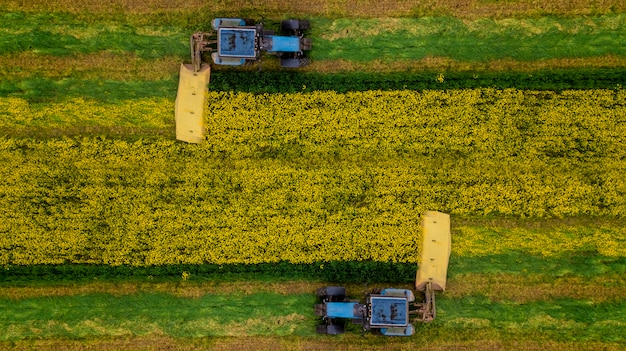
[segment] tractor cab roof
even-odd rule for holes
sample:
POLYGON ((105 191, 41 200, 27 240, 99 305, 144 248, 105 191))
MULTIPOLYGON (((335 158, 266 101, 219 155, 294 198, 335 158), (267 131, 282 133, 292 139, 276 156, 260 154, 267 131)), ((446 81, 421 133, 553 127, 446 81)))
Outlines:
POLYGON ((240 27, 230 28, 218 28, 218 52, 219 56, 228 57, 238 57, 253 58, 257 56, 256 38, 257 32, 255 28, 240 27))

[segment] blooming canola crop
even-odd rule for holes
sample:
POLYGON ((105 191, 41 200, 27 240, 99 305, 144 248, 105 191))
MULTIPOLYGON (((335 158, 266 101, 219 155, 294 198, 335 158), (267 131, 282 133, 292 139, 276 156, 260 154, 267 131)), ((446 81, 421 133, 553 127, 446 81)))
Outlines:
MULTIPOLYGON (((0 137, 0 208, 0 264, 42 264, 87 263, 116 265, 215 264, 280 262, 305 263, 336 261, 417 262, 421 214, 426 210, 440 210, 455 217, 492 215, 536 218, 576 216, 623 216, 626 212, 626 159, 623 137, 626 133, 626 94, 620 90, 603 90, 550 92, 480 89, 452 91, 376 91, 345 93, 319 92, 288 94, 209 93, 207 108, 207 141, 197 146, 169 139, 129 140, 88 137, 34 139, 0 137)), ((453 229, 453 255, 486 255, 517 250, 545 257, 593 249, 607 256, 625 256, 618 229, 605 228, 594 232, 560 227, 544 240, 532 241, 533 231, 492 231, 486 234, 468 226, 453 229)), ((71 111, 71 101, 41 107, 16 98, 1 98, 0 108, 5 128, 37 125, 28 113, 45 118, 53 111, 71 111)), ((89 117, 89 123, 107 125, 108 114, 122 121, 127 107, 80 100, 78 104, 101 112, 89 117)), ((166 126, 164 115, 171 101, 136 101, 158 117, 136 115, 143 125, 166 126)), ((64 114, 58 125, 71 124, 71 114, 64 114)))

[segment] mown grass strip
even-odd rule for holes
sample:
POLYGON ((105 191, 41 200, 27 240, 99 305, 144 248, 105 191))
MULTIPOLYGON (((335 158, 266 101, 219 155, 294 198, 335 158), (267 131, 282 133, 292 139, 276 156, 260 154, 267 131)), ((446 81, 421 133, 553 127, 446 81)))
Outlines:
MULTIPOLYGON (((278 60, 265 60, 260 67, 242 67, 232 68, 216 65, 212 67, 213 75, 221 75, 227 72, 235 77, 246 74, 261 77, 265 74, 274 75, 281 71, 288 77, 294 78, 298 75, 303 75, 312 81, 311 87, 315 88, 317 78, 315 73, 325 74, 342 73, 355 76, 354 82, 358 83, 367 76, 376 77, 402 72, 404 81, 409 82, 422 79, 415 73, 427 73, 433 76, 443 73, 453 79, 459 79, 458 73, 471 73, 465 79, 484 79, 488 77, 504 79, 514 73, 529 73, 527 77, 530 82, 533 74, 544 75, 542 81, 563 79, 560 71, 567 70, 572 81, 576 80, 576 76, 587 76, 595 69, 599 69, 596 79, 607 80, 606 74, 626 66, 626 56, 607 55, 588 58, 575 58, 523 61, 508 59, 485 62, 457 61, 443 57, 429 57, 419 60, 409 60, 390 63, 376 60, 365 63, 343 60, 331 60, 313 61, 310 65, 289 73, 279 67, 278 60), (549 70, 549 75, 545 74, 549 70)), ((3 78, 3 82, 15 82, 38 78, 61 80, 65 79, 114 81, 158 81, 178 78, 179 65, 183 58, 175 56, 156 59, 142 59, 133 54, 105 52, 75 55, 68 57, 36 54, 32 52, 25 52, 0 56, 0 74, 3 78)), ((381 89, 390 78, 386 78, 370 89, 381 89)), ((244 78, 241 85, 255 86, 254 82, 244 78)), ((282 83, 288 88, 297 83, 287 81, 282 83)), ((487 86, 500 86, 495 81, 487 86)), ((339 90, 343 89, 339 84, 335 84, 339 90)), ((436 85, 432 88, 440 88, 442 84, 436 85)), ((592 80, 587 77, 582 77, 587 80, 592 80)))
POLYGON ((530 255, 526 253, 510 253, 498 255, 489 255, 477 257, 469 257, 451 256, 450 261, 449 275, 474 273, 479 274, 513 274, 523 276, 527 274, 542 274, 548 277, 555 278, 574 276, 581 276, 587 278, 592 278, 604 274, 626 274, 626 258, 613 258, 603 257, 594 252, 581 252, 581 253, 558 257, 548 258, 530 255))
MULTIPOLYGON (((180 338, 215 336, 295 335, 313 336, 316 322, 313 312, 314 294, 283 295, 260 293, 243 295, 233 294, 206 295, 198 298, 183 298, 161 293, 140 293, 129 295, 90 294, 78 296, 42 297, 17 300, 0 299, 3 315, 0 321, 0 340, 9 341, 36 338, 91 338, 95 337, 164 335, 180 338)), ((418 325, 413 339, 426 340, 435 336, 447 335, 449 341, 467 341, 481 339, 517 340, 524 339, 565 342, 625 342, 626 328, 623 317, 626 313, 626 302, 589 303, 583 300, 561 299, 528 302, 521 304, 513 302, 495 302, 480 296, 471 296, 453 299, 443 295, 438 298, 438 319, 430 325, 418 325)), ((351 325, 349 332, 358 334, 360 328, 351 325)))
MULTIPOLYGON (((576 75, 578 70, 586 71, 596 68, 619 69, 625 65, 626 57, 610 55, 579 58, 557 58, 526 61, 511 58, 486 61, 459 61, 446 57, 440 57, 428 55, 420 59, 398 60, 391 62, 376 60, 365 62, 343 60, 317 60, 299 70, 303 72, 330 73, 354 73, 358 72, 362 74, 373 73, 390 73, 403 72, 409 76, 414 73, 426 72, 445 73, 443 74, 467 72, 472 74, 471 78, 475 79, 479 76, 499 74, 497 75, 502 78, 514 73, 542 73, 549 70, 558 75, 559 71, 568 70, 571 74, 576 75)), ((278 69, 265 61, 262 68, 278 69)), ((221 70, 217 67, 216 71, 221 70)))
POLYGON ((268 293, 259 293, 248 295, 227 294, 207 295, 196 299, 180 298, 168 294, 156 293, 142 293, 132 295, 118 296, 103 294, 63 297, 35 298, 15 301, 7 300, 0 300, 3 315, 0 321, 0 340, 6 341, 30 338, 81 338, 142 335, 166 335, 177 337, 280 335, 314 335, 312 308, 314 301, 314 295, 308 294, 286 296, 268 293))
MULTIPOLYGON (((283 295, 300 294, 310 294, 320 287, 327 285, 338 285, 345 286, 355 298, 364 290, 390 287, 408 289, 414 289, 414 283, 396 282, 376 283, 332 282, 316 280, 311 277, 302 277, 302 280, 286 280, 284 276, 266 280, 259 277, 248 279, 242 274, 234 281, 224 281, 225 278, 196 276, 184 270, 187 274, 176 277, 133 277, 117 281, 100 279, 88 281, 64 282, 61 278, 57 282, 32 280, 0 284, 0 297, 15 300, 38 297, 55 297, 94 294, 131 295, 141 293, 168 293, 179 297, 198 298, 213 294, 243 294, 270 293, 283 295)), ((456 274, 453 269, 445 293, 446 298, 454 299, 470 296, 486 296, 490 301, 500 302, 509 301, 520 303, 566 298, 590 301, 594 303, 611 302, 626 300, 626 279, 623 275, 615 273, 602 273, 589 277, 574 274, 556 277, 538 272, 529 272, 525 274, 499 273, 486 274, 474 273, 456 274)))
POLYGON ((20 0, 9 0, 3 2, 3 8, 13 11, 17 10, 39 12, 59 12, 108 14, 117 16, 130 14, 137 15, 138 19, 154 13, 150 20, 160 18, 161 20, 173 17, 213 13, 223 16, 243 16, 256 15, 274 19, 289 15, 296 16, 376 17, 402 17, 448 15, 465 18, 472 18, 486 16, 495 17, 554 15, 581 16, 617 12, 623 12, 626 8, 621 0, 607 0, 590 5, 587 1, 549 0, 542 0, 530 2, 523 0, 493 1, 469 0, 452 0, 418 3, 402 0, 362 0, 357 2, 350 0, 304 0, 295 2, 283 0, 267 0, 261 4, 240 0, 207 3, 199 0, 187 1, 181 3, 165 0, 133 1, 115 0, 104 3, 96 1, 88 1, 74 2, 66 0, 31 0, 26 8, 20 0))
POLYGON ((542 273, 539 269, 524 274, 498 273, 487 274, 477 273, 456 274, 448 280, 446 293, 447 297, 453 299, 471 295, 479 295, 487 297, 490 301, 513 301, 517 303, 526 303, 530 301, 542 301, 563 298, 591 301, 595 303, 609 301, 621 301, 626 299, 626 280, 622 274, 607 274, 601 273, 587 277, 581 276, 574 273, 558 277, 542 273))
MULTIPOLYGON (((621 45, 626 34, 622 29, 626 20, 626 14, 612 14, 586 18, 542 17, 538 19, 477 20, 465 21, 450 17, 438 17, 399 19, 332 19, 318 18, 312 19, 310 35, 315 43, 311 55, 313 60, 348 60, 362 63, 377 60, 387 63, 410 60, 419 60, 429 57, 444 57, 453 60, 487 62, 491 60, 511 59, 525 61, 565 58, 583 58, 612 55, 626 56, 626 49, 621 45)), ((142 58, 161 58, 165 56, 175 56, 187 58, 190 29, 177 27, 159 27, 152 25, 137 27, 124 22, 103 22, 86 23, 84 19, 74 18, 68 14, 30 14, 9 12, 0 15, 0 54, 13 54, 25 51, 31 51, 41 54, 66 56, 74 54, 92 53, 103 50, 131 53, 142 58)), ((268 24, 268 29, 279 24, 268 24)))
POLYGON ((348 351, 429 350, 485 350, 498 351, 521 350, 564 351, 578 350, 583 351, 594 351, 598 350, 615 351, 623 351, 623 345, 618 343, 540 341, 533 340, 504 341, 497 338, 479 340, 478 336, 473 340, 457 342, 440 339, 419 340, 413 339, 409 340, 398 338, 366 337, 350 334, 337 337, 319 337, 315 338, 291 336, 277 337, 260 336, 252 337, 211 337, 178 339, 173 337, 152 335, 148 337, 116 337, 84 340, 50 339, 39 340, 35 339, 6 342, 0 342, 0 346, 13 350, 56 350, 83 351, 92 349, 105 350, 152 350, 165 349, 173 351, 197 351, 210 349, 220 351, 293 350, 324 350, 337 349, 348 351))
POLYGON ((19 97, 37 103, 49 103, 66 101, 70 99, 88 99, 112 103, 118 103, 138 99, 167 99, 166 104, 174 104, 178 82, 178 76, 165 80, 157 81, 133 80, 127 81, 105 80, 85 80, 78 78, 65 78, 59 79, 39 78, 35 77, 28 79, 0 81, 0 95, 19 97))
POLYGON ((123 22, 117 23, 104 22, 96 23, 85 23, 82 19, 74 17, 68 14, 42 14, 30 15, 10 12, 0 14, 0 54, 13 54, 28 51, 46 55, 68 56, 78 54, 84 54, 97 52, 105 50, 115 52, 130 52, 142 58, 149 58, 153 59, 171 56, 182 56, 189 51, 189 33, 179 28, 160 28, 148 27, 138 28, 130 26, 123 22))
POLYGON ((155 59, 144 59, 131 54, 120 53, 116 54, 109 51, 101 51, 96 53, 72 55, 68 57, 49 55, 36 54, 32 52, 24 52, 0 56, 0 74, 3 78, 3 82, 11 81, 18 82, 36 78, 51 79, 101 80, 116 81, 154 81, 167 80, 177 76, 181 58, 174 56, 155 59))
POLYGON ((312 36, 315 40, 312 59, 342 59, 365 62, 376 60, 391 62, 398 60, 421 59, 428 56, 445 57, 460 61, 486 61, 510 58, 523 61, 567 57, 591 57, 599 55, 618 55, 623 56, 626 52, 621 44, 626 34, 622 29, 626 19, 625 15, 615 15, 588 20, 583 18, 560 18, 546 17, 538 19, 512 19, 500 21, 482 20, 465 22, 457 19, 444 17, 411 19, 390 19, 356 20, 350 19, 318 20, 312 28, 312 36))
MULTIPOLYGON (((146 293, 160 293, 173 295, 186 298, 198 298, 208 295, 221 294, 246 295, 262 293, 266 293, 279 295, 308 294, 314 293, 318 288, 326 284, 315 280, 285 280, 280 279, 270 280, 251 280, 231 281, 203 280, 190 274, 183 280, 181 276, 176 280, 167 280, 162 277, 138 280, 130 278, 118 281, 104 280, 97 280, 69 283, 62 282, 58 284, 33 281, 10 285, 0 285, 0 298, 6 298, 16 300, 39 297, 51 297, 72 296, 92 294, 108 294, 118 296, 146 293)), ((359 292, 365 288, 363 284, 348 283, 341 285, 352 291, 359 292)), ((413 284, 395 283, 393 287, 413 288, 413 284)))

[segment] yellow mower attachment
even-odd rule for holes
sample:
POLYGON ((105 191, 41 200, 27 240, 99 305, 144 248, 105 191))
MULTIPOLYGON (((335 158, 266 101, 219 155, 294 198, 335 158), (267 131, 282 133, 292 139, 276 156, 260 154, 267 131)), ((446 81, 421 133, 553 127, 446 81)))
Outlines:
POLYGON ((435 296, 435 291, 443 291, 446 287, 447 273, 451 248, 450 216, 444 213, 433 211, 426 211, 422 219, 423 241, 421 255, 418 262, 419 266, 416 275, 416 290, 424 293, 424 302, 417 305, 418 309, 417 314, 419 319, 424 322, 430 322, 436 317, 435 296))
POLYGON ((210 73, 211 69, 209 64, 202 64, 196 72, 193 64, 181 64, 179 83, 175 105, 176 139, 190 143, 200 143, 204 140, 205 134, 204 114, 206 95, 210 78, 210 73))
POLYGON ((434 290, 444 291, 446 286, 447 272, 451 248, 450 217, 448 214, 434 211, 426 211, 422 219, 423 239, 422 251, 416 276, 416 289, 419 291, 424 291, 427 283, 431 282, 434 290))

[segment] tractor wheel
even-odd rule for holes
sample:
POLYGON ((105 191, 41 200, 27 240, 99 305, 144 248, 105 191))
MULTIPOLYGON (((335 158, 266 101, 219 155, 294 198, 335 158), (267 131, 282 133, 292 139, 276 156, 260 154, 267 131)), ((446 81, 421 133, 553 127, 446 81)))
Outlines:
POLYGON ((382 332, 382 330, 378 328, 372 328, 374 329, 370 329, 370 331, 372 334, 373 335, 385 335, 382 332))
POLYGON ((321 325, 317 325, 316 328, 316 333, 319 334, 336 335, 345 333, 345 327, 342 325, 334 325, 336 324, 328 325, 323 324, 321 325))
POLYGON ((302 31, 310 29, 310 22, 307 20, 295 20, 291 19, 293 20, 285 20, 281 21, 281 29, 284 31, 302 31))
POLYGON ((344 299, 346 295, 346 291, 345 287, 332 286, 328 286, 326 287, 318 288, 316 294, 318 297, 323 298, 344 299))
POLYGON ((280 63, 281 67, 286 68, 298 68, 306 66, 310 64, 310 60, 308 58, 302 57, 295 57, 297 58, 289 57, 284 57, 280 59, 280 63))
POLYGON ((345 333, 345 327, 342 325, 338 325, 332 324, 334 325, 328 325, 327 328, 327 334, 332 335, 336 335, 345 333))

